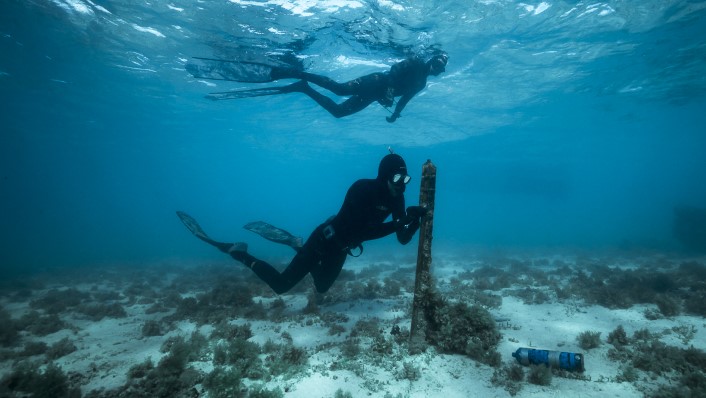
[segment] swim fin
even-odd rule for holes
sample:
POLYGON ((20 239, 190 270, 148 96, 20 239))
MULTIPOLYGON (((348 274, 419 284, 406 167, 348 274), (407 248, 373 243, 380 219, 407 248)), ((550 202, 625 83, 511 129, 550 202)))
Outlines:
POLYGON ((254 222, 251 222, 242 227, 261 236, 266 239, 277 243, 284 244, 291 247, 298 252, 303 245, 303 240, 301 237, 297 237, 286 231, 261 221, 254 222))
POLYGON ((269 87, 267 88, 248 89, 240 90, 235 90, 223 92, 218 92, 210 93, 205 97, 212 100, 221 100, 236 99, 257 97, 281 94, 288 93, 282 90, 283 87, 269 87))
POLYGON ((262 88, 237 90, 222 92, 216 92, 208 94, 205 98, 215 100, 240 99, 281 94, 285 94, 295 92, 304 92, 308 87, 308 83, 303 80, 287 85, 262 88))
POLYGON ((177 211, 176 214, 191 233, 197 237, 204 240, 211 240, 195 219, 187 214, 181 211, 177 211))
POLYGON ((187 64, 185 68, 193 77, 202 79, 230 81, 249 83, 265 83, 285 78, 295 78, 299 73, 296 68, 271 65, 257 62, 245 61, 227 60, 199 57, 193 57, 196 61, 187 64))
POLYGON ((217 248, 224 253, 230 253, 240 251, 247 251, 247 244, 242 242, 230 243, 219 242, 212 239, 206 234, 195 219, 182 211, 177 211, 176 214, 191 233, 203 241, 217 248))
MULTIPOLYGON (((303 238, 295 236, 286 231, 261 221, 247 223, 243 228, 256 233, 266 239, 277 243, 284 244, 291 247, 297 252, 303 245, 303 238)), ((231 244, 218 242, 210 238, 203 230, 196 220, 189 215, 181 211, 175 212, 182 222, 190 232, 200 239, 220 249, 221 251, 228 252, 235 250, 243 251, 247 250, 247 245, 240 243, 231 244)))

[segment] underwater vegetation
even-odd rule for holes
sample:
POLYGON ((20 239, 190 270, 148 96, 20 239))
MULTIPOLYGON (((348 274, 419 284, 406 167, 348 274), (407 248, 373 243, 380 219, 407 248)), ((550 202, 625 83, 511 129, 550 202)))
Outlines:
POLYGON ((527 367, 521 365, 515 361, 514 361, 495 368, 491 381, 493 385, 504 389, 512 396, 517 395, 525 385, 524 381, 530 384, 542 386, 550 386, 554 376, 570 379, 583 380, 590 380, 579 373, 569 372, 564 370, 546 366, 543 364, 532 364, 527 367))
POLYGON ((648 268, 624 269, 600 265, 590 269, 591 275, 580 271, 569 281, 572 285, 574 295, 585 300, 589 304, 595 304, 610 308, 628 308, 636 304, 656 304, 658 311, 647 314, 649 318, 674 316, 683 313, 702 316, 706 316, 706 306, 702 305, 706 297, 706 268, 703 264, 694 262, 683 262, 679 266, 666 269, 652 269, 648 268))
POLYGON ((89 304, 81 305, 76 308, 76 312, 85 316, 92 321, 99 321, 105 318, 123 318, 127 317, 127 313, 121 304, 117 303, 107 304, 97 303, 99 304, 89 304))
POLYGON ((250 398, 280 398, 284 397, 284 393, 278 388, 268 389, 258 384, 251 386, 248 390, 243 383, 243 375, 239 373, 236 369, 230 369, 222 367, 216 367, 213 371, 206 376, 203 382, 204 387, 208 391, 209 397, 214 398, 249 397, 250 398))
POLYGON ((94 321, 98 321, 104 318, 125 318, 127 314, 122 304, 114 301, 121 300, 122 296, 115 292, 95 292, 91 293, 74 288, 62 289, 64 290, 54 289, 48 291, 38 298, 30 301, 30 307, 35 310, 25 315, 20 322, 24 329, 34 334, 43 335, 52 333, 65 327, 62 321, 58 318, 57 314, 63 314, 69 312, 74 312, 94 321))
MULTIPOLYGON (((617 256, 609 259, 591 258, 578 256, 573 263, 546 259, 518 260, 513 258, 489 257, 482 260, 480 265, 471 270, 460 272, 439 288, 451 296, 465 298, 468 302, 481 303, 487 308, 494 308, 494 303, 478 293, 485 293, 491 296, 515 296, 528 305, 550 302, 582 303, 582 305, 599 305, 610 309, 631 307, 637 304, 653 305, 642 313, 647 320, 675 317, 681 315, 706 316, 706 267, 701 261, 668 259, 660 256, 635 257, 626 259, 617 256)), ((606 343, 610 345, 609 356, 619 364, 620 373, 616 381, 633 383, 649 397, 705 397, 704 384, 703 351, 692 347, 688 348, 672 347, 658 340, 664 334, 639 329, 631 339, 622 327, 618 327, 603 340, 600 332, 590 330, 580 333, 575 340, 583 350, 595 349, 606 343), (664 382, 644 383, 644 380, 668 380, 664 382)), ((513 364, 496 367, 492 383, 514 395, 522 388, 521 380, 540 385, 551 382, 551 375, 576 378, 559 371, 536 368, 513 369, 513 364)), ((663 332, 676 334, 686 346, 696 333, 694 327, 679 326, 663 332)))
POLYGON ((178 320, 187 319, 195 322, 200 325, 220 322, 228 319, 239 318, 262 319, 266 318, 266 312, 263 306, 254 302, 252 290, 245 283, 234 283, 222 282, 212 289, 195 297, 177 298, 176 303, 176 312, 164 320, 178 320))
POLYGON ((46 315, 41 314, 37 311, 30 311, 21 317, 19 320, 15 321, 15 327, 19 330, 25 331, 38 336, 45 336, 61 330, 67 327, 67 323, 60 319, 57 314, 53 313, 46 315))
POLYGON ((50 345, 44 353, 48 359, 53 360, 60 358, 75 352, 77 348, 69 338, 66 337, 50 345))
POLYGON ((515 396, 522 388, 523 384, 522 383, 525 379, 525 371, 524 367, 514 361, 512 362, 495 368, 493 375, 490 382, 495 386, 504 388, 511 396, 515 396))
POLYGON ((658 336, 645 329, 635 331, 632 338, 628 337, 623 327, 619 325, 609 336, 607 340, 613 347, 607 352, 610 359, 625 365, 619 377, 619 381, 633 382, 648 397, 701 397, 706 396, 706 353, 692 346, 688 348, 682 348, 670 346, 660 341, 658 336), (654 379, 660 377, 669 381, 654 389, 640 387, 645 384, 637 383, 641 377, 636 370, 642 371, 654 379))
POLYGON ((87 396, 104 397, 186 397, 194 396, 192 387, 203 379, 201 372, 189 366, 189 362, 201 357, 204 352, 205 345, 202 336, 192 335, 190 340, 179 337, 166 341, 162 348, 168 353, 161 358, 156 366, 152 366, 151 360, 135 366, 128 371, 130 377, 125 385, 117 390, 107 391, 95 391, 87 396))
MULTIPOLYGON (((80 288, 53 288, 60 283, 34 283, 42 290, 4 290, 0 295, 6 302, 23 302, 0 309, 0 360, 13 365, 13 373, 3 376, 0 397, 42 396, 33 382, 45 383, 42 389, 65 396, 79 396, 78 386, 89 378, 105 377, 98 370, 86 377, 64 372, 53 363, 70 363, 86 353, 79 325, 113 319, 133 325, 134 337, 147 346, 162 347, 158 356, 143 358, 123 374, 125 384, 111 390, 85 391, 87 397, 281 397, 287 395, 287 388, 313 372, 326 375, 343 370, 360 379, 360 385, 371 394, 383 395, 390 380, 412 384, 427 382, 428 361, 441 353, 471 358, 467 363, 493 366, 492 384, 514 395, 530 384, 549 386, 556 377, 573 377, 544 367, 522 367, 514 361, 503 363, 498 348, 502 336, 490 310, 500 308, 507 297, 515 297, 529 305, 563 302, 573 305, 601 305, 611 308, 623 308, 646 303, 645 319, 669 318, 684 314, 705 316, 706 270, 702 262, 651 257, 601 259, 578 256, 575 261, 545 259, 483 258, 478 266, 458 270, 450 277, 437 282, 435 293, 426 300, 426 345, 422 354, 410 356, 409 327, 414 268, 384 265, 367 267, 355 272, 346 269, 326 295, 315 294, 310 280, 300 283, 293 294, 279 298, 239 267, 203 267, 196 270, 168 268, 169 277, 163 268, 130 271, 127 276, 117 273, 82 274, 80 288), (300 328, 314 328, 331 340, 304 347, 295 344, 300 328), (395 318, 365 312, 382 303, 395 318), (266 328, 268 340, 253 337, 266 328), (49 335, 68 329, 71 337, 49 335)), ((632 383, 649 397, 704 396, 704 352, 688 346, 698 331, 685 325, 658 332, 641 330, 627 332, 622 326, 607 334, 589 330, 576 335, 576 345, 604 356, 607 350, 617 372, 608 381, 632 383), (658 340, 668 334, 682 340, 684 347, 672 347, 658 340)), ((352 396, 343 389, 336 396, 352 396)))
POLYGON ((607 339, 607 343, 611 344, 617 349, 621 349, 629 343, 629 339, 627 333, 624 329, 622 325, 620 325, 608 335, 607 339))
POLYGON ((536 365, 532 364, 534 365, 530 365, 529 370, 527 374, 527 381, 532 384, 544 386, 550 386, 552 379, 552 369, 546 366, 542 365, 536 365))
MULTIPOLYGON (((359 273, 343 269, 336 282, 325 295, 317 298, 317 303, 321 305, 332 305, 338 303, 344 303, 359 300, 370 300, 397 297, 405 292, 412 292, 414 285, 414 269, 410 267, 398 267, 388 275, 381 278, 380 273, 380 268, 372 266, 362 269, 359 273)), ((306 286, 303 282, 299 284, 306 286)))
POLYGON ((466 355, 473 359, 491 366, 498 366, 501 362, 501 358, 496 349, 501 339, 501 335, 497 328, 495 320, 487 310, 479 305, 469 306, 462 302, 450 302, 434 292, 430 292, 426 302, 424 305, 426 322, 426 341, 444 353, 453 353, 466 355))
POLYGON ((228 328, 221 326, 208 338, 196 330, 188 338, 183 336, 173 336, 166 339, 160 350, 166 354, 155 365, 150 358, 130 368, 126 384, 118 389, 109 391, 92 391, 87 397, 191 397, 199 395, 195 387, 200 383, 210 397, 282 397, 282 391, 276 388, 271 390, 264 388, 262 383, 280 376, 292 377, 305 369, 308 356, 306 351, 295 346, 283 335, 283 343, 268 341, 262 346, 247 340, 251 335, 248 327, 228 328), (191 364, 211 362, 214 369, 208 373, 191 364))
POLYGON ((143 337, 163 336, 162 329, 159 322, 154 320, 147 320, 143 325, 141 331, 143 337))
POLYGON ((40 298, 30 301, 30 307, 37 310, 42 310, 47 314, 57 314, 66 312, 74 309, 83 303, 91 300, 91 295, 87 292, 81 291, 75 288, 69 288, 61 290, 57 289, 52 289, 43 294, 40 298))
POLYGON ((599 347, 601 344, 601 332, 593 331, 584 331, 577 336, 577 341, 579 346, 584 350, 588 350, 599 347))
POLYGON ((487 308, 497 307, 503 296, 519 297, 525 304, 538 304, 557 301, 582 300, 586 304, 593 304, 612 309, 625 309, 637 304, 654 304, 655 308, 646 314, 648 320, 684 314, 706 316, 706 265, 697 261, 672 261, 664 259, 638 259, 634 267, 626 267, 620 258, 609 260, 577 258, 575 266, 570 266, 559 260, 552 261, 553 267, 545 272, 540 267, 550 264, 548 260, 519 260, 507 258, 485 259, 484 264, 472 270, 462 272, 439 289, 450 297, 461 297, 466 301, 478 303, 487 308), (491 292, 501 292, 499 296, 491 292))
POLYGON ((19 339, 17 327, 15 323, 12 319, 9 313, 5 309, 0 307, 0 346, 6 347, 14 345, 19 339))
POLYGON ((76 398, 81 397, 81 393, 79 389, 74 387, 70 387, 68 377, 59 366, 51 363, 42 368, 39 363, 26 361, 22 361, 13 367, 12 372, 4 377, 0 382, 0 396, 20 396, 27 394, 34 398, 76 398))

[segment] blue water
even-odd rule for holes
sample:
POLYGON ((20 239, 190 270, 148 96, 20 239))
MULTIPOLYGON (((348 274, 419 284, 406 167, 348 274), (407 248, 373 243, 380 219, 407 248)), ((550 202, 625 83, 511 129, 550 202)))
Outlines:
MULTIPOLYGON (((599 248, 632 246, 660 250, 679 250, 672 233, 674 205, 706 206, 706 5, 696 1, 521 2, 509 1, 221 1, 1 0, 0 5, 0 215, 1 219, 0 263, 3 268, 18 268, 187 259, 222 259, 222 255, 192 237, 174 215, 176 209, 193 214, 216 240, 248 240, 254 254, 263 257, 290 254, 240 228, 248 221, 264 220, 304 236, 339 208, 348 186, 357 178, 372 178, 389 145, 406 159, 413 176, 406 202, 416 204, 422 163, 430 158, 438 167, 434 242, 436 251, 472 250, 479 247, 599 248), (411 101, 396 124, 386 123, 387 110, 375 104, 355 115, 336 120, 301 94, 215 102, 203 98, 209 92, 262 86, 195 79, 183 69, 192 56, 259 59, 298 56, 307 70, 342 81, 388 68, 406 56, 439 48, 451 55, 446 73, 429 79, 428 87, 411 101)), ((401 247, 391 237, 366 247, 366 255, 414 254, 415 246, 401 247)))

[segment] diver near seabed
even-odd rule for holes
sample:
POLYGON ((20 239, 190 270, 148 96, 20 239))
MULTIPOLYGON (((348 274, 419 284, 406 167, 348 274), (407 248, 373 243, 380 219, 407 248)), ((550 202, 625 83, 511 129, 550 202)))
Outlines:
MULTIPOLYGON (((416 94, 426 87, 428 76, 437 76, 445 71, 449 56, 444 52, 439 52, 425 62, 416 56, 392 65, 389 71, 369 74, 344 83, 337 82, 327 77, 294 69, 244 61, 232 61, 233 64, 240 64, 244 66, 250 66, 255 70, 260 69, 251 80, 236 76, 230 76, 225 67, 209 66, 187 65, 187 69, 194 77, 218 80, 228 80, 246 82, 269 82, 282 79, 299 79, 298 82, 286 86, 212 93, 206 97, 215 100, 233 99, 298 92, 307 95, 337 119, 359 112, 375 101, 387 109, 394 105, 396 109, 385 119, 391 123, 396 121, 407 104, 416 94), (350 96, 347 100, 339 104, 312 88, 309 83, 319 86, 339 96, 350 96), (395 97, 400 97, 396 104, 395 97)), ((210 62, 231 62, 231 61, 194 57, 199 60, 210 62)))
POLYGON ((361 179, 352 184, 338 213, 316 228, 305 243, 287 232, 263 222, 248 223, 245 228, 259 234, 269 240, 291 246, 297 253, 285 270, 280 273, 271 265, 247 253, 247 244, 242 242, 226 243, 215 241, 205 233, 194 219, 185 213, 178 211, 177 214, 187 228, 198 238, 226 253, 249 268, 278 294, 286 293, 308 274, 312 275, 316 290, 321 293, 328 291, 338 276, 348 255, 356 257, 363 253, 362 242, 382 238, 395 232, 400 244, 407 244, 419 228, 421 219, 428 212, 424 207, 416 206, 405 207, 404 193, 406 185, 410 180, 404 160, 399 155, 390 153, 380 161, 377 179, 361 179), (384 222, 391 215, 392 221, 384 222))

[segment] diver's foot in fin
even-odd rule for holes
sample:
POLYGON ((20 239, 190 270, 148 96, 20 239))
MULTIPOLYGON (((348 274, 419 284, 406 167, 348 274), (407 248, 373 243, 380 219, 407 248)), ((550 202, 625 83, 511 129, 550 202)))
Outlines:
POLYGON ((306 92, 307 90, 311 90, 311 88, 308 83, 308 82, 304 80, 301 80, 297 82, 280 88, 281 93, 302 92, 306 92))
POLYGON ((248 247, 247 243, 241 242, 230 243, 218 242, 212 241, 211 244, 216 247, 222 252, 228 254, 238 253, 238 252, 242 253, 246 253, 248 247))
POLYGON ((228 245, 228 248, 224 251, 227 253, 231 254, 235 252, 241 252, 246 253, 248 248, 248 247, 247 243, 243 242, 235 242, 235 243, 228 245))
POLYGON ((248 268, 252 269, 258 262, 258 260, 249 254, 247 252, 248 247, 247 243, 241 242, 236 242, 229 245, 228 249, 223 251, 231 255, 234 259, 240 262, 248 268))

